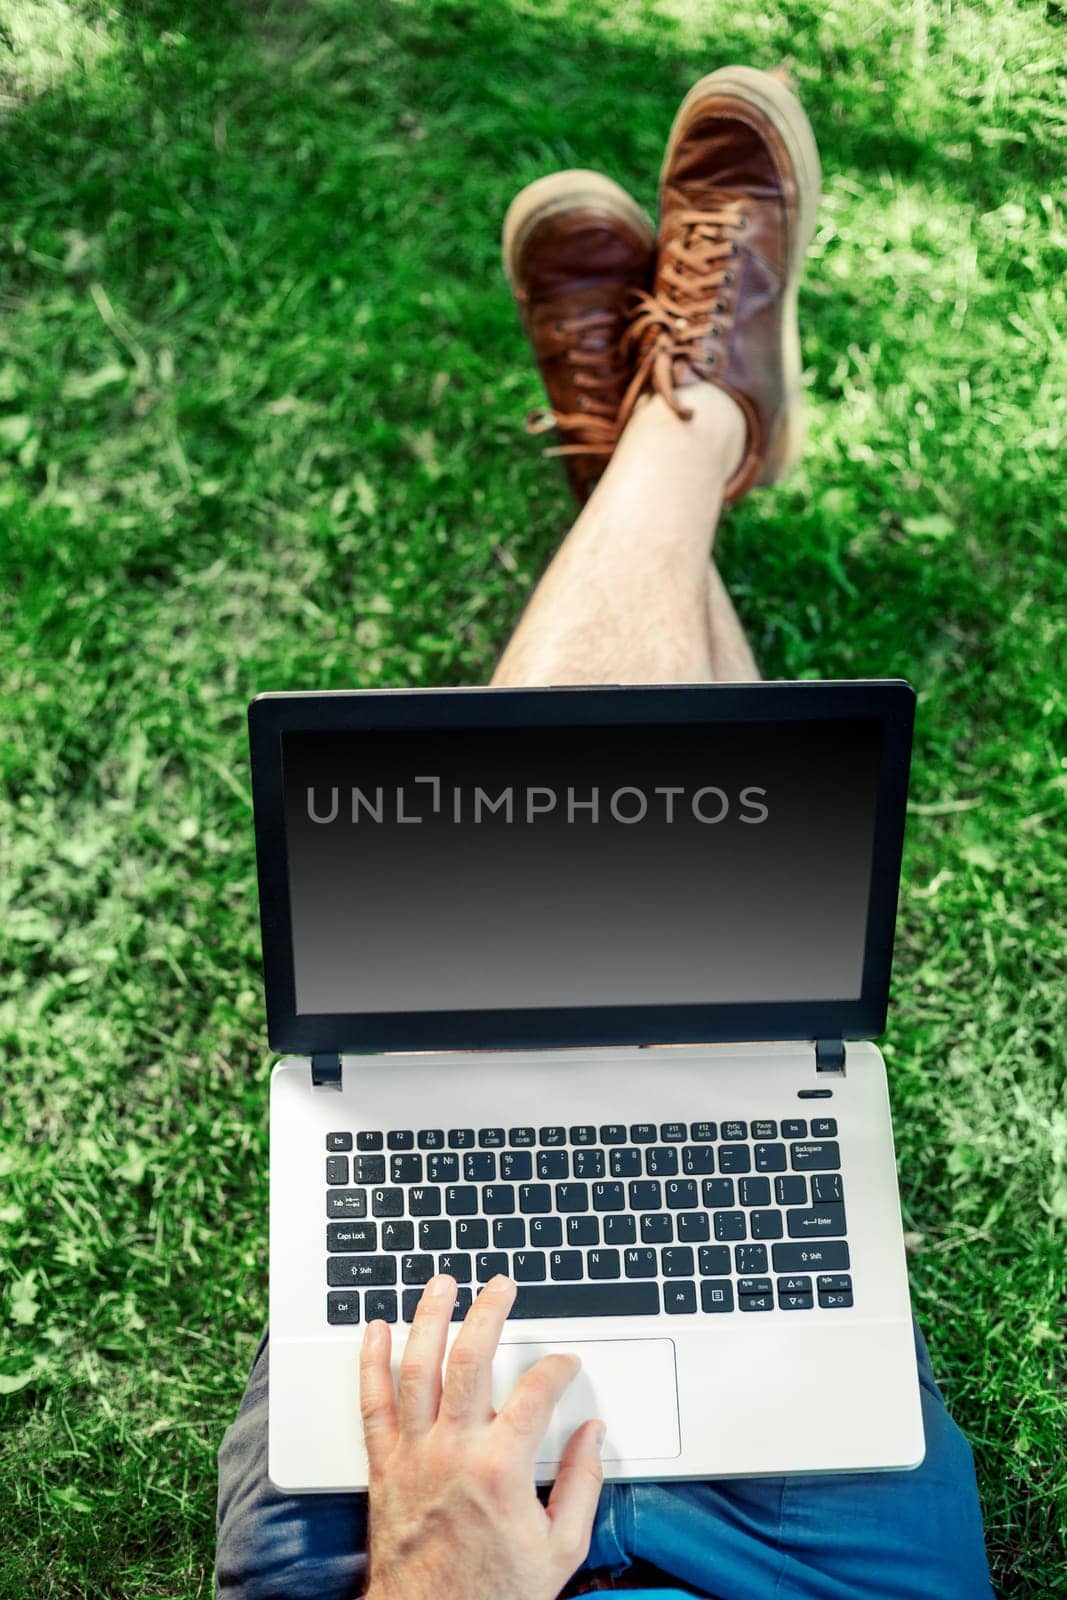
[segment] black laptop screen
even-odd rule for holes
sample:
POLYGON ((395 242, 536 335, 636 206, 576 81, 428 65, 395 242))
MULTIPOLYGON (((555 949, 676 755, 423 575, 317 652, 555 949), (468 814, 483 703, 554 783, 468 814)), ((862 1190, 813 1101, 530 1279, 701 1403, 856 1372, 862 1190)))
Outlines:
POLYGON ((282 732, 282 761, 297 1014, 412 1013, 547 1008, 729 1004, 857 999, 861 994, 882 737, 878 718, 745 723, 282 732))

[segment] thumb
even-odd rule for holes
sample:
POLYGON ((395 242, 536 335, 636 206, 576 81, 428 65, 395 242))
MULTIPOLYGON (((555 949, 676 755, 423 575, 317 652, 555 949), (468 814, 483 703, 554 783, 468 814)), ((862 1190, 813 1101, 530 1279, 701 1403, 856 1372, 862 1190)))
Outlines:
POLYGON ((600 1452, 605 1430, 604 1422, 594 1419, 582 1425, 568 1440, 546 1508, 551 1523, 550 1546, 569 1578, 586 1557, 603 1480, 600 1452))

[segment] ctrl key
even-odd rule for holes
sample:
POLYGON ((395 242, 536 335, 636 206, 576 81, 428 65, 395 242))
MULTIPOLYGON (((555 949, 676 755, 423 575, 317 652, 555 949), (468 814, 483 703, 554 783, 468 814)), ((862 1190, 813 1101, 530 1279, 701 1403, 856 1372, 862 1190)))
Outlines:
POLYGON ((336 1292, 327 1294, 327 1322, 332 1325, 358 1324, 360 1320, 359 1295, 355 1292, 349 1293, 336 1292))

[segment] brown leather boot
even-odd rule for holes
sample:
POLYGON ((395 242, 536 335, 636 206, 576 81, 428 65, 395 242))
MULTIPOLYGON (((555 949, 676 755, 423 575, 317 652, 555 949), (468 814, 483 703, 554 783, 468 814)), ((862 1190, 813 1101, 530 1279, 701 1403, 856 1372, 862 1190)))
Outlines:
POLYGON ((658 391, 681 417, 688 417, 681 391, 702 380, 718 385, 738 402, 748 422, 745 456, 724 492, 734 502, 754 486, 774 482, 795 462, 803 446, 797 297, 804 256, 814 230, 821 183, 820 162, 810 123, 784 75, 731 65, 702 78, 685 97, 672 127, 661 174, 658 259, 652 292, 643 295, 626 339, 636 361, 635 373, 620 415, 623 421, 642 392, 658 391))
POLYGON ((618 411, 633 372, 631 357, 622 350, 623 337, 638 294, 650 284, 656 234, 646 214, 624 189, 599 173, 571 169, 535 181, 522 190, 511 203, 504 222, 502 246, 504 266, 544 382, 550 407, 530 414, 526 426, 531 434, 556 429, 559 442, 545 453, 562 457, 574 495, 583 504, 602 474, 618 438, 618 411))

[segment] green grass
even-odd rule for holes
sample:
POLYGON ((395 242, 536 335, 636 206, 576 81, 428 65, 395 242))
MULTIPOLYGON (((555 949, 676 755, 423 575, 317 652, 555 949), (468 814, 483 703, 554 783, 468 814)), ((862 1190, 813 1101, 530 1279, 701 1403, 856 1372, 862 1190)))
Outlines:
POLYGON ((975 1444, 996 1584, 1005 1597, 1067 1594, 1063 1285, 1067 1182, 1062 943, 1065 808, 1062 463, 1066 431, 1063 4, 737 0, 728 7, 587 0, 287 0, 274 4, 10 0, 0 14, 0 565, 4 987, 0 999, 0 1417, 0 1597, 206 1596, 212 1560, 214 1456, 265 1315, 266 1073, 244 727, 244 704, 259 689, 480 682, 570 516, 561 478, 520 431, 538 388, 497 263, 498 225, 515 189, 556 165, 603 167, 649 204, 674 104, 695 75, 732 59, 767 66, 790 54, 823 149, 827 191, 802 303, 813 425, 806 462, 784 486, 745 501, 721 535, 721 560, 768 675, 908 675, 921 697, 889 1052, 914 1297, 949 1404, 975 1444))

